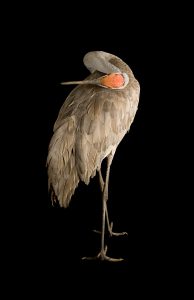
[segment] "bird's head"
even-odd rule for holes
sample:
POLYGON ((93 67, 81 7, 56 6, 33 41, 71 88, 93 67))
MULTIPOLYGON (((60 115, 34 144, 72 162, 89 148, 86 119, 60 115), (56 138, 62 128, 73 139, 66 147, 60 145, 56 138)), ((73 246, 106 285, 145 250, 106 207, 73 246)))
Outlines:
POLYGON ((81 81, 75 81, 63 82, 60 84, 65 85, 75 84, 84 85, 88 84, 92 85, 96 85, 109 89, 124 89, 127 85, 129 81, 129 77, 127 73, 122 71, 121 69, 110 62, 111 59, 116 58, 120 60, 121 61, 120 59, 113 55, 102 51, 92 51, 94 52, 90 52, 85 55, 83 61, 85 65, 92 74, 96 71, 103 73, 104 75, 94 79, 88 79, 81 81))

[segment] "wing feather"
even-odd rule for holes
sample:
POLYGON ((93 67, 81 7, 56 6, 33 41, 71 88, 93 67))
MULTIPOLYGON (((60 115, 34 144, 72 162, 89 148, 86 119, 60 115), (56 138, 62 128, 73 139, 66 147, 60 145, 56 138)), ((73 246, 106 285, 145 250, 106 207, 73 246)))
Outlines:
MULTIPOLYGON (((47 161, 48 171, 48 178, 49 186, 58 200, 61 206, 67 207, 72 196, 80 180, 88 184, 91 177, 95 176, 96 170, 100 169, 102 161, 111 151, 114 152, 133 121, 137 108, 139 99, 138 84, 133 82, 129 87, 122 90, 109 90, 101 87, 89 85, 77 86, 69 95, 61 108, 57 119, 54 126, 54 133, 50 143, 47 161)), ((87 77, 87 79, 97 78, 100 73, 96 72, 87 77)))

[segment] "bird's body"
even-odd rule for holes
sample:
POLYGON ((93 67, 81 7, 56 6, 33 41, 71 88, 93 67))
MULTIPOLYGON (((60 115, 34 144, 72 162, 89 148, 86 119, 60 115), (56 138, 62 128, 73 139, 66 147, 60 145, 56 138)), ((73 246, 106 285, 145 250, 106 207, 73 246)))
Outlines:
POLYGON ((69 95, 61 108, 57 119, 54 126, 54 133, 49 146, 49 151, 47 160, 49 188, 52 190, 53 198, 58 200, 61 207, 67 207, 75 190, 80 180, 88 184, 91 178, 95 176, 96 171, 100 171, 103 159, 110 156, 112 161, 114 155, 117 147, 129 129, 134 119, 138 106, 140 87, 131 70, 122 60, 115 56, 101 51, 94 52, 89 52, 84 58, 84 62, 87 67, 92 73, 83 81, 78 84, 69 95))

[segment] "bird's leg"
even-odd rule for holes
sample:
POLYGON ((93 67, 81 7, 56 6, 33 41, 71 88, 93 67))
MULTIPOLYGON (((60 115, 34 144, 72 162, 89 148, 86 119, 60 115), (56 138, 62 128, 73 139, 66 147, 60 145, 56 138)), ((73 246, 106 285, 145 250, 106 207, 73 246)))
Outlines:
POLYGON ((107 158, 107 166, 105 182, 102 197, 102 224, 101 243, 101 250, 99 254, 99 258, 102 260, 115 261, 121 261, 124 259, 120 258, 117 259, 109 257, 106 255, 107 249, 104 244, 105 230, 105 217, 108 222, 109 225, 108 213, 107 209, 108 191, 109 180, 110 172, 110 167, 113 159, 113 155, 115 155, 111 153, 107 158))
MULTIPOLYGON (((103 193, 105 185, 102 175, 102 174, 101 170, 98 170, 99 178, 100 188, 102 193, 103 193)), ((108 231, 111 227, 112 230, 111 226, 113 225, 112 222, 110 226, 109 220, 107 206, 107 201, 105 201, 105 214, 107 223, 108 231)), ((101 231, 97 230, 93 230, 94 232, 102 234, 101 233, 101 231)))
POLYGON ((104 181, 102 175, 101 170, 98 171, 99 177, 99 181, 102 194, 103 193, 104 187, 104 181))
MULTIPOLYGON (((110 225, 108 214, 107 201, 105 203, 105 212, 107 224, 108 229, 109 233, 112 231, 113 223, 112 221, 110 225)), ((98 171, 99 175, 99 181, 102 194, 103 193, 105 184, 104 185, 104 181, 102 175, 101 170, 98 171)), ((100 233, 102 232, 98 231, 94 230, 96 231, 95 232, 100 233)), ((108 196, 107 199, 108 201, 108 196)))
POLYGON ((110 167, 112 162, 113 156, 113 154, 110 154, 107 158, 107 164, 106 177, 103 190, 102 197, 102 223, 101 242, 101 249, 99 254, 95 257, 85 257, 82 259, 90 259, 88 260, 94 259, 98 259, 105 260, 109 261, 114 262, 122 261, 124 259, 120 258, 112 258, 106 255, 107 249, 107 245, 106 247, 104 242, 105 234, 105 227, 106 213, 107 209, 106 207, 106 203, 108 199, 108 188, 110 171, 110 167))
MULTIPOLYGON (((113 222, 110 223, 108 213, 107 203, 108 197, 108 190, 107 193, 107 200, 105 202, 105 212, 107 225, 108 231, 111 237, 112 236, 117 236, 126 235, 129 233, 125 232, 114 232, 112 231, 113 227, 113 222)), ((99 178, 100 186, 102 193, 103 193, 105 185, 102 175, 101 170, 97 171, 99 172, 99 178)), ((100 231, 94 230, 94 232, 98 233, 102 233, 100 231)))
POLYGON ((105 207, 106 211, 106 218, 108 231, 110 235, 111 236, 115 236, 128 235, 128 233, 126 232, 114 232, 112 231, 113 227, 113 222, 110 223, 109 220, 108 212, 107 203, 106 204, 106 209, 105 207))

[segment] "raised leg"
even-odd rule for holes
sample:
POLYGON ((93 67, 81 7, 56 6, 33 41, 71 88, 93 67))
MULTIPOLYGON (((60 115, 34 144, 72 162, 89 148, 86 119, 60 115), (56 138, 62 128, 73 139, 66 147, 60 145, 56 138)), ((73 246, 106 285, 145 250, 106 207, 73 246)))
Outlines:
POLYGON ((107 202, 106 204, 106 214, 107 226, 110 236, 117 236, 128 235, 128 233, 126 232, 114 232, 112 231, 113 227, 113 222, 111 222, 110 224, 108 215, 107 202))
MULTIPOLYGON (((107 200, 105 202, 105 213, 107 225, 108 231, 111 237, 112 236, 117 236, 128 235, 128 233, 126 232, 114 232, 112 231, 113 227, 113 222, 110 223, 108 213, 107 203, 108 197, 107 195, 107 200)), ((103 194, 104 188, 104 184, 105 186, 104 181, 102 175, 101 170, 98 171, 99 175, 99 179, 100 187, 103 194)), ((94 232, 98 233, 102 233, 100 231, 94 230, 94 232)), ((107 192, 108 194, 108 191, 107 192)))

